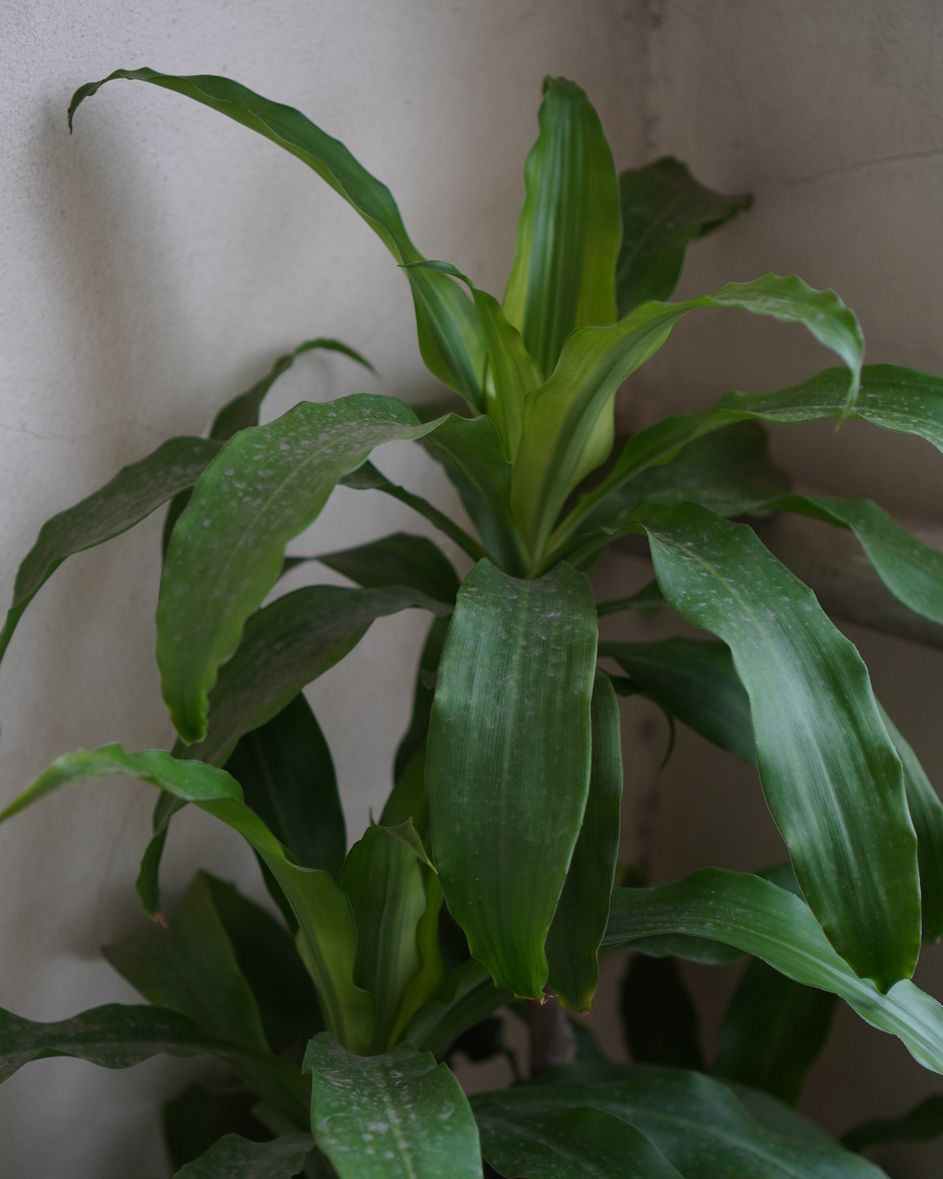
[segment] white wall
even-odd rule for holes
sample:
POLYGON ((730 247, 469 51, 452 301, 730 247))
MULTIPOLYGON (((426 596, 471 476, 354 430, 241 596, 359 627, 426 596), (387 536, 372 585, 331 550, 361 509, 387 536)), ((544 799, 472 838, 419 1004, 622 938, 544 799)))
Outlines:
MULTIPOLYGON (((491 288, 503 284, 544 72, 568 74, 590 86, 622 147, 638 140, 625 102, 638 75, 616 6, 604 0, 549 8, 518 0, 294 0, 264 3, 92 1, 84 4, 8 0, 0 15, 0 194, 3 280, 0 284, 0 585, 8 596, 16 566, 45 517, 98 486, 120 465, 147 452, 166 435, 202 429, 217 404, 253 380, 278 352, 312 334, 336 335, 368 353, 383 375, 374 383, 346 363, 307 358, 273 401, 272 412, 303 396, 326 398, 372 388, 414 396, 430 386, 416 355, 406 283, 368 229, 304 167, 251 133, 176 96, 143 85, 115 84, 82 109, 70 140, 64 114, 73 88, 122 66, 228 74, 273 97, 295 104, 341 138, 394 190, 420 249, 452 260, 491 288)), ((60 751, 115 739, 137 748, 169 741, 151 657, 159 532, 156 520, 107 548, 73 559, 44 589, 21 626, 2 669, 0 796, 8 798, 60 751)), ((113 784, 64 795, 0 831, 0 1004, 33 1018, 54 1019, 131 993, 99 960, 98 949, 140 921, 131 887, 152 801, 144 787, 113 784)), ((175 1091, 188 1067, 158 1061, 126 1074, 107 1074, 77 1062, 51 1061, 27 1068, 0 1092, 0 1171, 6 1179, 39 1179, 66 1169, 78 1179, 163 1174, 153 1093, 175 1091)), ((390 759, 409 707, 404 685, 416 658, 423 619, 414 614, 379 624, 354 656, 312 693, 335 751, 355 833, 385 792, 390 759)), ((255 882, 255 867, 233 839, 187 814, 172 837, 167 879, 171 893, 202 863, 255 882)), ((315 539, 326 550, 416 522, 386 502, 347 493, 325 519, 315 539)), ((430 464, 393 452, 382 463, 418 490, 436 481, 430 464)))

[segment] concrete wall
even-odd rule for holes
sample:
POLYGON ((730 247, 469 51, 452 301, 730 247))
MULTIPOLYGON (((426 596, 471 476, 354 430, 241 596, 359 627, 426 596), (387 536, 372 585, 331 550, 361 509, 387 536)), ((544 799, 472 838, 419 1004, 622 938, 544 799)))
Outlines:
MULTIPOLYGON (((327 398, 367 388, 416 395, 430 390, 416 355, 404 282, 370 232, 301 165, 213 114, 150 87, 115 84, 82 109, 71 140, 63 116, 71 89, 120 65, 228 74, 309 112, 391 185, 421 249, 451 259, 493 290, 503 283, 543 73, 564 72, 589 86, 624 164, 672 151, 714 187, 756 192, 754 212, 692 253, 686 291, 775 269, 836 287, 862 316, 871 356, 943 371, 939 318, 943 147, 940 6, 915 0, 612 2, 533 4, 520 0, 363 0, 242 4, 9 2, 0 16, 0 61, 7 99, 0 111, 0 200, 4 209, 0 296, 0 583, 6 587, 41 521, 171 434, 201 429, 217 403, 248 384, 278 351, 313 333, 337 335, 367 352, 382 371, 375 383, 340 361, 308 357, 271 402, 273 414, 300 397, 327 398)), ((0 673, 0 796, 7 798, 60 751, 116 738, 135 748, 169 741, 151 660, 159 526, 155 520, 108 548, 73 559, 44 589, 24 621, 0 673)), ((97 950, 139 921, 130 887, 152 800, 143 788, 111 784, 64 796, 0 831, 0 1005, 46 1020, 131 994, 100 961, 97 950)), ((119 1076, 68 1061, 34 1064, 0 1091, 0 1158, 5 1179, 34 1179, 63 1169, 83 1179, 163 1174, 153 1101, 203 1066, 155 1062, 119 1076)), ((390 754, 407 712, 400 684, 414 662, 423 619, 409 615, 377 625, 353 657, 311 693, 335 751, 354 833, 385 791, 390 754)), ((662 880, 709 861, 751 868, 781 855, 752 780, 684 738, 663 783, 654 867, 662 880)), ((801 333, 728 315, 688 323, 625 399, 635 421, 660 408, 698 406, 728 388, 779 387, 824 362, 801 333)), ((877 496, 894 510, 938 513, 940 468, 924 447, 852 426, 780 432, 776 455, 808 484, 877 496)), ((838 1129, 862 1115, 899 1109, 935 1084, 892 1042, 845 1016, 810 1089, 810 1106, 838 1129)), ((937 717, 940 656, 858 633, 881 692, 939 780, 943 772, 937 717)), ((173 833, 167 890, 179 889, 198 863, 252 883, 255 867, 235 841, 189 814, 173 833)), ((415 523, 389 504, 347 494, 332 505, 309 544, 325 550, 415 523)), ((629 793, 641 787, 659 735, 651 718, 628 712, 629 793)), ((420 491, 437 483, 432 467, 402 449, 381 457, 385 467, 420 491)), ((889 1162, 893 1176, 933 1176, 940 1165, 930 1151, 889 1162)), ((731 976, 695 978, 712 1020, 722 1006, 731 976)), ((606 575, 617 585, 639 572, 616 560, 606 575)))

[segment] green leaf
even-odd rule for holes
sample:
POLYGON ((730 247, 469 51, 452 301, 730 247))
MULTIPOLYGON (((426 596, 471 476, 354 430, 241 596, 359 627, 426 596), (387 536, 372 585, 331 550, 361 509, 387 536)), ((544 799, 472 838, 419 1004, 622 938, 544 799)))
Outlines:
POLYGON ((446 978, 435 995, 421 1007, 409 1023, 402 1038, 439 1057, 445 1056, 460 1036, 509 1001, 512 997, 510 991, 497 989, 485 969, 476 961, 468 959, 455 968, 446 978))
POLYGON ((481 1179, 482 1172, 477 1128, 466 1098, 453 1074, 428 1053, 417 1052, 411 1045, 402 1044, 387 1054, 365 1058, 352 1056, 323 1032, 309 1043, 304 1069, 312 1074, 311 1123, 316 1142, 341 1179, 443 1179, 481 1179))
POLYGON ((476 1111, 485 1159, 506 1179, 630 1179, 682 1179, 681 1174, 644 1134, 620 1118, 593 1108, 556 1109, 548 1112, 503 1108, 496 1104, 483 1106, 476 1111))
POLYGON ((338 881, 351 899, 358 933, 355 979, 364 989, 374 992, 374 1025, 371 1050, 380 1053, 390 1046, 393 1030, 408 988, 422 967, 418 934, 427 910, 427 896, 423 867, 414 849, 387 828, 373 825, 369 827, 362 838, 351 848, 338 881))
POLYGON ((649 537, 656 576, 665 597, 685 620, 718 635, 730 648, 736 670, 750 700, 760 774, 769 808, 787 845, 800 886, 833 945, 860 975, 874 979, 882 990, 912 973, 920 943, 920 907, 915 834, 907 808, 900 762, 880 717, 865 667, 853 645, 832 625, 809 590, 767 551, 750 528, 730 523, 702 509, 690 505, 653 510, 643 526, 649 537))
POLYGON ((174 1179, 290 1179, 299 1174, 313 1147, 312 1139, 305 1134, 282 1137, 263 1143, 253 1142, 234 1134, 228 1134, 215 1143, 207 1152, 177 1172, 174 1179))
POLYGON ((590 713, 597 636, 595 608, 587 578, 562 564, 538 581, 518 581, 484 561, 476 566, 460 590, 439 669, 429 735, 426 770, 432 849, 450 911, 466 933, 472 955, 486 966, 498 984, 523 997, 540 998, 548 973, 544 945, 578 835, 588 792, 591 756, 590 713))
POLYGON ((600 655, 611 658, 649 695, 666 711, 718 746, 749 762, 756 760, 749 699, 734 669, 729 649, 723 644, 712 641, 672 638, 648 643, 605 642, 600 645, 600 655))
MULTIPOLYGON (((691 311, 701 308, 732 308, 804 325, 816 339, 838 354, 846 365, 846 408, 849 413, 857 396, 864 342, 856 318, 833 291, 816 291, 797 277, 770 274, 745 283, 730 283, 713 293, 675 304, 646 302, 612 326, 583 328, 571 335, 549 380, 526 397, 522 441, 515 460, 511 496, 513 514, 535 560, 540 558, 560 509, 581 480, 607 458, 613 444, 613 402, 622 383, 666 342, 675 324, 691 311)), ((604 485, 613 486, 611 474, 604 485)))
POLYGON ((843 1136, 843 1142, 851 1150, 862 1152, 880 1145, 902 1143, 921 1143, 936 1140, 943 1132, 943 1095, 935 1094, 926 1098, 911 1110, 895 1118, 870 1120, 857 1126, 843 1136))
POLYGON ((459 585, 458 578, 450 562, 433 542, 424 537, 400 532, 350 549, 319 555, 317 560, 362 587, 377 588, 392 585, 406 586, 417 590, 431 598, 450 604, 454 601, 459 585))
POLYGON ((104 949, 105 958, 149 1003, 179 1011, 212 1034, 255 1049, 267 1050, 268 1044, 254 996, 237 963, 233 947, 216 910, 208 879, 197 876, 172 914, 166 928, 150 921, 133 936, 104 949))
MULTIPOLYGON (((449 618, 440 617, 433 620, 421 653, 414 691, 412 712, 408 728, 397 749, 394 765, 394 791, 387 806, 393 805, 393 800, 401 790, 400 782, 425 744, 433 702, 435 680, 449 624, 449 618)), ((391 810, 389 814, 384 810, 384 823, 393 824, 411 817, 422 834, 426 821, 426 808, 423 778, 424 774, 424 754, 421 774, 417 782, 405 787, 410 800, 405 811, 391 810)))
POLYGON ((640 1063, 704 1069, 704 1062, 700 1042, 698 1013, 674 957, 650 958, 633 954, 620 989, 620 1006, 627 1048, 633 1060, 640 1063))
MULTIPOLYGON (((473 1098, 476 1117, 493 1110, 519 1117, 537 1114, 545 1118, 588 1107, 622 1120, 644 1134, 686 1179, 878 1179, 883 1173, 870 1163, 819 1136, 776 1134, 756 1120, 733 1091, 702 1074, 680 1070, 610 1064, 606 1065, 579 1065, 553 1070, 551 1079, 473 1098)), ((602 1172, 606 1175, 622 1175, 619 1170, 602 1172)))
POLYGON ((321 868, 335 875, 340 869, 347 847, 345 825, 330 750, 315 717, 303 695, 299 694, 271 720, 241 737, 225 768, 242 785, 247 803, 262 819, 300 865, 312 868, 321 868))
POLYGON ((145 68, 132 71, 118 70, 103 80, 82 86, 73 96, 69 110, 70 129, 76 108, 106 82, 120 78, 143 81, 180 93, 225 115, 259 133, 307 164, 365 220, 401 265, 411 285, 417 320, 420 349, 427 367, 440 380, 459 391, 479 411, 484 409, 481 387, 485 360, 478 319, 470 300, 448 276, 429 268, 407 265, 423 259, 409 238, 390 190, 367 171, 338 140, 332 138, 295 109, 263 98, 230 79, 208 76, 176 77, 145 68))
POLYGON ((192 486, 219 449, 218 443, 195 437, 178 437, 166 441, 144 459, 123 468, 104 486, 72 507, 54 516, 44 524, 34 545, 21 564, 15 581, 13 599, 0 635, 0 659, 5 651, 20 618, 35 595, 60 564, 71 555, 106 542, 134 526, 177 493, 192 486))
POLYGON ((527 393, 542 383, 542 374, 537 362, 527 350, 519 332, 506 318, 499 303, 492 295, 469 284, 481 321, 487 349, 488 363, 488 379, 485 389, 487 414, 494 421, 504 442, 507 456, 513 460, 520 442, 524 401, 527 393))
POLYGON ((616 318, 615 293, 616 262, 622 233, 617 179, 610 148, 598 116, 582 89, 564 78, 546 78, 539 116, 539 135, 525 165, 525 200, 518 224, 514 260, 503 305, 508 320, 521 331, 525 346, 544 373, 550 373, 571 330, 588 325, 610 323, 616 318))
POLYGON ((265 1139, 265 1127, 251 1114, 258 1101, 257 1096, 248 1090, 214 1089, 197 1081, 188 1085, 179 1095, 164 1103, 162 1113, 162 1130, 170 1161, 175 1170, 200 1156, 226 1133, 239 1133, 257 1139, 265 1139))
POLYGON ((798 1099, 806 1073, 818 1057, 827 1039, 835 1009, 834 995, 796 983, 760 961, 753 961, 744 973, 725 1016, 714 1072, 722 1078, 741 1082, 762 1089, 792 1104, 798 1099))
POLYGON ((699 183, 683 163, 672 157, 664 157, 643 167, 624 171, 619 178, 622 236, 616 276, 618 311, 620 317, 647 300, 669 298, 679 277, 686 247, 694 240, 718 228, 752 204, 750 194, 726 195, 713 192, 699 183))
POLYGON ((219 666, 231 657, 238 646, 246 619, 261 603, 280 575, 286 543, 314 521, 340 478, 361 464, 377 444, 417 437, 436 427, 420 424, 405 403, 374 395, 360 395, 325 404, 301 403, 273 423, 241 431, 230 440, 202 476, 175 527, 166 556, 157 613, 157 656, 164 698, 181 738, 190 744, 206 736, 208 693, 216 681, 219 666))
POLYGON ((61 756, 0 814, 0 823, 62 786, 115 775, 143 780, 186 802, 194 803, 242 835, 275 877, 295 915, 300 929, 299 949, 315 985, 326 1025, 344 1042, 355 1048, 363 1046, 372 1021, 372 998, 356 985, 353 977, 356 948, 356 930, 349 898, 326 871, 303 868, 293 863, 260 818, 243 803, 240 785, 228 774, 203 762, 178 760, 161 749, 129 754, 117 744, 61 756))
POLYGON ((632 610, 645 614, 661 612, 667 605, 656 581, 651 581, 637 591, 623 598, 608 600, 597 603, 597 614, 601 617, 609 614, 632 610))
POLYGON ((917 1061, 932 1071, 943 1073, 943 1006, 905 979, 883 994, 869 980, 861 978, 836 954, 808 906, 794 894, 759 877, 718 869, 705 869, 679 882, 651 889, 614 889, 609 925, 604 944, 610 947, 637 944, 649 938, 681 935, 720 943, 757 957, 794 981, 838 995, 872 1026, 897 1036, 917 1061))
POLYGON ((616 695, 608 676, 596 676, 591 705, 591 769, 588 797, 580 831, 547 940, 546 951, 550 967, 549 982, 563 1004, 571 1010, 589 1011, 598 980, 598 949, 605 932, 619 849, 621 800, 623 781, 620 717, 616 695))

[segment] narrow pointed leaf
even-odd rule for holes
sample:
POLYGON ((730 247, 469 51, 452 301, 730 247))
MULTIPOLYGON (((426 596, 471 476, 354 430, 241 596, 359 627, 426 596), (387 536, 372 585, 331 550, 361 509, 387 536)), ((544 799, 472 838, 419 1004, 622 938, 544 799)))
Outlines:
POLYGON ((816 291, 796 276, 767 275, 745 283, 730 283, 711 294, 674 304, 646 302, 612 326, 580 329, 568 339, 558 362, 546 383, 526 397, 522 441, 515 460, 511 500, 516 519, 533 554, 540 554, 566 498, 586 475, 606 460, 613 443, 613 400, 623 382, 666 342, 675 324, 692 310, 703 308, 732 308, 803 325, 824 345, 838 354, 847 366, 845 393, 849 412, 857 396, 864 343, 857 319, 833 291, 816 291))
MULTIPOLYGON (((394 796, 399 791, 401 779, 426 743, 434 695, 435 682, 442 651, 449 626, 449 618, 440 617, 433 620, 421 652, 413 696, 413 708, 408 728, 397 749, 394 765, 394 796)), ((424 789, 421 777, 417 787, 422 797, 421 806, 409 808, 404 812, 392 811, 383 821, 387 823, 395 823, 411 817, 421 833, 424 829, 426 817, 424 789)), ((410 798, 414 797, 411 788, 406 788, 410 798)))
MULTIPOLYGON (((554 1079, 474 1097, 476 1115, 489 1114, 492 1109, 519 1117, 535 1114, 550 1118, 568 1111, 589 1107, 618 1118, 646 1136, 686 1179, 878 1179, 883 1173, 872 1164, 818 1134, 778 1134, 759 1122, 731 1089, 699 1073, 663 1068, 609 1064, 565 1067, 554 1071, 554 1079)), ((603 1174, 622 1175, 621 1170, 603 1174)))
POLYGON ((920 1064, 936 1073, 943 1073, 943 1006, 908 980, 901 980, 884 995, 869 980, 861 978, 836 954, 808 906, 798 897, 762 878, 720 869, 705 869, 674 884, 648 889, 614 889, 609 925, 604 944, 611 947, 644 943, 647 938, 679 935, 716 942, 755 956, 794 981, 838 995, 872 1026, 897 1036, 920 1064))
POLYGON ((537 362, 527 349, 517 328, 508 321, 495 297, 471 285, 472 295, 481 320, 487 351, 489 378, 485 389, 487 413, 494 421, 504 441, 508 457, 513 459, 520 442, 524 401, 527 394, 542 383, 542 373, 537 362))
POLYGON ((456 1079, 444 1064, 437 1064, 432 1056, 404 1043, 383 1056, 359 1057, 351 1055, 324 1033, 310 1041, 304 1067, 312 1074, 311 1124, 316 1143, 342 1179, 417 1179, 482 1179, 478 1132, 468 1102, 456 1079))
POLYGON ((496 1104, 480 1108, 476 1113, 484 1156, 492 1167, 507 1179, 632 1179, 684 1179, 645 1135, 622 1119, 597 1109, 577 1108, 546 1112, 503 1108, 496 1104))
POLYGON ((459 585, 458 578, 450 562, 433 542, 424 537, 400 532, 350 549, 319 555, 316 560, 363 587, 376 588, 392 585, 406 586, 418 590, 429 597, 449 604, 453 602, 459 585))
POLYGON ((843 1136, 843 1142, 849 1149, 860 1152, 869 1150, 876 1146, 901 1143, 922 1143, 932 1141, 943 1135, 943 1095, 935 1094, 926 1098, 911 1110, 904 1114, 894 1118, 870 1120, 854 1128, 843 1136))
POLYGON ((340 478, 360 465, 376 445, 398 439, 415 438, 435 427, 421 425, 404 403, 378 396, 360 395, 327 404, 301 403, 273 423, 244 430, 231 439, 205 471, 175 527, 166 557, 157 614, 158 627, 157 658, 165 701, 182 739, 190 744, 206 736, 208 694, 216 680, 219 666, 232 656, 238 645, 246 619, 261 603, 280 575, 286 543, 314 521, 340 478))
MULTIPOLYGON (((261 134, 311 167, 327 184, 355 209, 386 245, 398 263, 407 264, 423 260, 408 235, 390 190, 369 173, 338 140, 332 138, 297 110, 262 97, 230 79, 205 75, 177 77, 146 68, 135 70, 118 70, 100 81, 84 85, 73 96, 69 110, 70 128, 77 107, 108 81, 120 78, 147 82, 181 94, 215 110, 261 134)), ((415 306, 420 347, 426 365, 437 378, 462 393, 473 406, 483 410, 481 387, 484 357, 477 317, 469 299, 449 277, 427 268, 405 265, 404 271, 410 283, 415 306)))
POLYGON ((0 659, 8 645, 19 619, 37 592, 59 565, 71 555, 106 542, 134 526, 179 492, 192 486, 219 449, 219 443, 196 437, 177 437, 165 442, 144 459, 125 467, 104 486, 72 507, 54 516, 44 524, 34 545, 21 564, 15 581, 13 599, 0 635, 0 659))
POLYGON ((324 869, 334 875, 340 869, 346 850, 346 831, 331 754, 319 725, 304 696, 299 694, 271 720, 241 737, 225 768, 242 786, 246 801, 301 866, 324 869))
POLYGON ((619 186, 622 227, 622 242, 617 265, 616 284, 619 316, 646 300, 670 298, 679 277, 686 248, 692 241, 718 228, 753 203, 749 194, 727 195, 716 193, 700 184, 683 163, 672 157, 664 157, 644 167, 627 170, 620 175, 619 186))
POLYGON ((468 959, 448 974, 435 995, 422 1006, 412 1019, 402 1038, 418 1047, 431 1052, 437 1057, 443 1057, 449 1052, 458 1038, 508 1002, 513 997, 509 991, 496 988, 487 972, 478 962, 468 959))
POLYGON ((798 1098, 805 1076, 825 1045, 835 1011, 835 996, 823 991, 800 985, 760 961, 752 961, 743 975, 725 1016, 718 1053, 713 1070, 720 1077, 762 1089, 787 1102, 794 1103, 798 1098))
POLYGON ((620 719, 617 698, 608 677, 597 674, 591 703, 591 767, 589 791, 582 823, 566 879, 547 939, 546 951, 550 967, 549 984, 569 1010, 589 1011, 598 979, 597 956, 608 918, 609 900, 617 866, 620 832, 620 810, 623 780, 620 719))
POLYGON ((265 1143, 254 1142, 234 1134, 228 1134, 219 1140, 203 1155, 176 1172, 175 1179, 292 1179, 301 1172, 307 1157, 313 1149, 313 1142, 308 1135, 284 1136, 265 1143))
POLYGON ((483 561, 471 573, 460 591, 439 669, 429 735, 426 771, 433 853, 450 911, 465 931, 472 955, 488 968, 497 983, 523 997, 540 998, 548 973, 544 944, 575 845, 586 804, 590 771, 590 712, 597 636, 595 608, 586 577, 562 565, 538 581, 517 581, 483 561))
POLYGON ((539 115, 539 136, 525 164, 525 201, 518 224, 514 260, 503 307, 509 321, 521 330, 524 344, 543 372, 550 372, 570 331, 591 324, 608 324, 615 319, 615 269, 622 232, 617 178, 608 142, 597 114, 582 89, 563 78, 547 78, 544 84, 544 96, 539 115))
POLYGON ((648 957, 633 954, 620 989, 620 1005, 626 1044, 632 1059, 640 1063, 699 1069, 703 1069, 704 1063, 700 1042, 698 1013, 674 957, 648 957))
POLYGON ((765 549, 752 530, 692 506, 654 510, 644 526, 649 538, 657 579, 664 595, 685 620, 714 633, 730 647, 736 671, 750 700, 759 769, 769 809, 788 847, 799 884, 831 942, 853 968, 883 989, 912 974, 920 941, 920 907, 915 836, 907 807, 901 765, 878 711, 865 666, 851 643, 831 624, 811 592, 765 549))
POLYGON ((117 775, 145 781, 183 801, 195 804, 242 835, 274 875, 298 921, 301 937, 300 949, 314 981, 327 1027, 353 1047, 364 1046, 372 1019, 372 998, 355 984, 353 976, 356 950, 356 931, 350 900, 327 872, 296 866, 259 817, 244 804, 239 784, 228 774, 203 762, 178 760, 160 749, 129 754, 116 744, 89 751, 79 751, 61 756, 0 814, 0 823, 62 786, 117 775))

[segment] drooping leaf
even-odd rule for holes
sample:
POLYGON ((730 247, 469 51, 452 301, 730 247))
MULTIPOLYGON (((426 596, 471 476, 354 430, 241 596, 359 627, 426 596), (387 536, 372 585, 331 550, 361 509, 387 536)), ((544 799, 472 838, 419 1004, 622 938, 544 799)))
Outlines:
POLYGON ((732 524, 694 505, 652 510, 645 521, 658 583, 667 599, 684 619, 719 636, 730 648, 737 673, 750 700, 759 769, 768 805, 787 846, 802 890, 830 940, 856 971, 885 989, 912 973, 920 941, 920 906, 915 835, 907 807, 900 762, 881 719, 865 667, 853 645, 830 623, 811 592, 771 555, 748 526, 732 524))
POLYGON ((545 374, 553 370, 565 338, 577 327, 610 323, 616 318, 615 289, 616 264, 622 232, 617 178, 610 148, 596 112, 580 87, 562 78, 546 78, 539 116, 539 135, 525 165, 525 200, 518 224, 514 260, 503 305, 508 320, 521 331, 524 344, 545 374))
POLYGON ((569 1010, 589 1011, 597 985, 599 945, 605 931, 618 856, 620 831, 620 810, 623 780, 620 719, 616 694, 607 676, 596 676, 591 705, 591 769, 588 795, 582 825, 545 946, 550 967, 549 984, 569 1010))
POLYGON ((699 183, 684 164, 673 157, 663 157, 643 167, 624 171, 619 178, 622 231, 622 242, 618 260, 616 282, 619 315, 623 316, 636 306, 648 300, 669 298, 678 280, 686 247, 694 240, 718 228, 752 204, 750 194, 726 195, 713 192, 699 183))
MULTIPOLYGON (((799 897, 760 877, 718 869, 705 869, 674 884, 648 889, 615 889, 604 946, 644 945, 645 939, 679 935, 719 943, 753 955, 796 982, 838 995, 872 1026, 897 1036, 917 1061, 932 1071, 943 1073, 943 1006, 908 980, 899 981, 884 995, 871 982, 856 975, 846 962, 836 954, 808 906, 799 897)), ((684 953, 683 942, 677 942, 675 952, 684 953)))
POLYGON ((774 970, 761 961, 753 961, 743 975, 725 1016, 714 1072, 721 1078, 741 1082, 766 1091, 787 1102, 794 1103, 798 1098, 806 1073, 819 1055, 827 1039, 835 1009, 835 996, 824 991, 801 985, 774 970))
POLYGON ((226 769, 242 786, 247 803, 262 819, 299 864, 305 867, 324 869, 334 875, 339 871, 346 849, 346 831, 331 754, 319 725, 304 696, 299 693, 281 712, 261 726, 242 736, 226 763, 226 769))
POLYGON ((897 1117, 870 1120, 857 1126, 843 1136, 843 1142, 849 1149, 860 1152, 869 1150, 876 1146, 901 1143, 921 1143, 936 1140, 943 1132, 943 1095, 935 1094, 924 1099, 912 1109, 897 1117))
POLYGON ((317 560, 362 587, 373 588, 395 585, 416 589, 429 597, 449 604, 453 603, 459 584, 458 578, 450 562, 433 542, 424 537, 400 532, 350 549, 319 555, 317 560))
POLYGON ((0 637, 0 659, 3 654, 23 613, 37 592, 59 565, 71 555, 106 542, 134 526, 177 493, 192 486, 219 449, 219 443, 196 437, 178 437, 166 441, 148 456, 124 468, 104 486, 72 507, 54 516, 44 524, 34 545, 21 564, 15 581, 13 597, 0 637))
POLYGON ((627 1047, 633 1060, 639 1063, 698 1069, 703 1069, 704 1063, 700 1044, 698 1011, 680 973, 676 959, 670 956, 655 958, 633 955, 620 988, 620 1008, 627 1047))
POLYGON ((180 93, 225 115, 259 133, 304 162, 358 212, 388 248, 410 282, 416 313, 420 349, 427 367, 441 381, 459 391, 479 411, 484 408, 481 387, 484 354, 479 323, 471 301, 449 277, 432 269, 407 265, 423 259, 409 238, 390 190, 367 171, 339 141, 331 137, 295 109, 271 101, 226 78, 208 76, 176 77, 145 68, 136 70, 117 70, 107 78, 82 86, 73 96, 69 110, 70 128, 77 107, 106 82, 120 78, 143 81, 180 93))
POLYGON ((325 1024, 345 1043, 356 1049, 365 1046, 372 1020, 372 997, 355 985, 353 974, 356 951, 356 930, 349 898, 326 871, 297 866, 258 816, 243 803, 240 785, 228 773, 202 762, 180 760, 160 749, 128 754, 119 745, 62 755, 0 814, 1 823, 62 786, 115 775, 142 780, 186 802, 195 804, 242 835, 275 877, 295 915, 300 931, 299 950, 314 982, 325 1024))
POLYGON ((539 998, 548 975, 544 944, 577 838, 588 792, 590 769, 590 712, 597 636, 594 604, 586 577, 562 565, 538 581, 518 581, 484 561, 475 567, 460 591, 439 668, 428 741, 426 772, 432 850, 450 911, 465 931, 472 954, 490 970, 497 983, 523 997, 539 998))
POLYGON ((682 1179, 681 1174, 645 1135, 621 1118, 597 1109, 587 1108, 557 1109, 550 1111, 505 1108, 497 1104, 480 1106, 476 1111, 484 1158, 506 1179, 606 1179, 617 1176, 621 1179, 682 1179))
POLYGON ((361 464, 379 443, 418 437, 435 426, 420 424, 408 406, 391 398, 361 394, 328 404, 302 403, 267 425, 246 429, 234 436, 206 469, 174 529, 164 565, 157 615, 157 659, 164 698, 181 738, 190 744, 206 737, 208 695, 216 680, 219 667, 236 652, 245 622, 279 578, 287 542, 314 521, 340 478, 361 464))
POLYGON ((869 1162, 818 1135, 779 1135, 755 1119, 731 1089, 700 1073, 648 1066, 600 1065, 589 1064, 556 1069, 547 1080, 473 1098, 476 1116, 496 1110, 519 1117, 535 1114, 548 1117, 587 1107, 599 1110, 630 1125, 646 1136, 686 1179, 878 1179, 884 1173, 869 1162))
POLYGON ((849 411, 857 395, 864 342, 856 318, 833 291, 816 291, 796 276, 769 275, 744 283, 730 283, 713 293, 675 304, 654 302, 644 303, 612 326, 579 329, 569 337, 553 372, 545 384, 527 396, 524 409, 522 441, 515 460, 511 496, 513 513, 533 557, 541 556, 561 507, 582 479, 606 459, 613 444, 613 400, 623 382, 665 343, 677 321, 698 308, 732 308, 804 325, 816 339, 838 354, 847 366, 845 397, 849 411))
POLYGON ((313 1148, 313 1142, 307 1134, 280 1137, 268 1142, 254 1142, 234 1134, 228 1134, 215 1143, 207 1152, 177 1172, 174 1179, 292 1179, 299 1174, 313 1148))
POLYGON ((646 643, 603 642, 600 646, 600 655, 612 658, 648 694, 666 711, 718 746, 750 762, 756 759, 749 699, 738 678, 728 649, 723 643, 682 638, 673 638, 646 643))
POLYGON ((432 1056, 403 1043, 385 1055, 359 1057, 351 1055, 324 1032, 310 1041, 304 1067, 312 1074, 311 1124, 315 1140, 341 1179, 443 1179, 482 1179, 478 1131, 466 1098, 454 1076, 444 1064, 437 1064, 432 1056))

